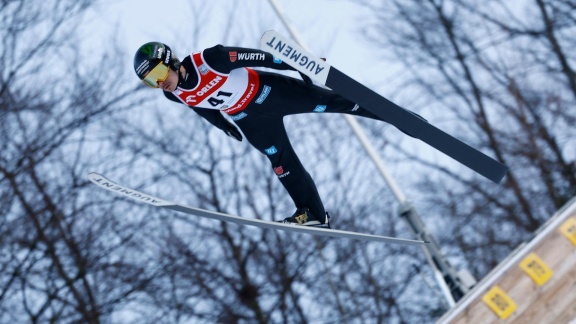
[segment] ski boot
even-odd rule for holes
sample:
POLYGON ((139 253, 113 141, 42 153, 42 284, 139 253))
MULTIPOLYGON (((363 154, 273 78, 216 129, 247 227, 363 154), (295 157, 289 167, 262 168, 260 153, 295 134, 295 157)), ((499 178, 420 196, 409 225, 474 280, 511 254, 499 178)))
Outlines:
POLYGON ((308 208, 298 208, 295 213, 291 216, 286 218, 280 222, 290 224, 309 226, 330 228, 330 224, 329 221, 330 217, 327 212, 324 219, 318 218, 313 214, 312 214, 308 208))

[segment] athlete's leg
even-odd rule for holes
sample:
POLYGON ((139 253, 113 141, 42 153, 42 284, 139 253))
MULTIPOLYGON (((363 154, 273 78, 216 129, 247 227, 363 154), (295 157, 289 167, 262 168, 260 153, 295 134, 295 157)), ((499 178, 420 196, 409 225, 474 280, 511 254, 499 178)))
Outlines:
MULTIPOLYGON (((305 113, 340 113, 369 118, 382 121, 389 123, 385 118, 375 114, 334 92, 330 90, 316 86, 308 86, 302 81, 296 79, 283 76, 273 75, 264 75, 260 80, 266 85, 270 87, 270 91, 265 102, 260 105, 267 108, 263 112, 276 116, 282 116, 305 113)), ((401 129, 400 130, 411 137, 412 135, 401 129)), ((420 115, 413 114, 425 121, 420 115)))
POLYGON ((300 80, 275 74, 262 73, 261 78, 261 83, 265 86, 269 86, 269 92, 265 100, 259 105, 269 107, 266 111, 267 114, 273 114, 276 116, 282 116, 305 113, 344 113, 383 121, 387 121, 330 90, 316 86, 309 86, 300 80))
POLYGON ((283 124, 282 118, 266 117, 248 109, 244 111, 245 117, 235 122, 240 127, 249 143, 268 157, 271 163, 274 172, 294 202, 297 208, 308 208, 323 224, 326 213, 315 184, 309 173, 305 169, 295 152, 290 142, 283 124))

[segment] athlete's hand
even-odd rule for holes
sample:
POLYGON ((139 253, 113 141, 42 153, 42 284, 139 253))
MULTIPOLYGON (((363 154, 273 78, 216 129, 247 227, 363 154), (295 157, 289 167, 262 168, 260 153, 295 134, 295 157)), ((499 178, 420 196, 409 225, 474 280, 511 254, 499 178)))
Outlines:
POLYGON ((300 72, 298 72, 300 75, 302 79, 305 83, 306 85, 311 87, 312 86, 314 85, 313 81, 306 75, 300 72))
POLYGON ((222 130, 227 134, 225 135, 227 135, 239 141, 242 141, 243 138, 241 133, 237 128, 237 127, 230 123, 229 122, 225 129, 222 130))
MULTIPOLYGON (((306 84, 308 86, 313 86, 314 84, 310 77, 298 71, 302 79, 306 84)), ((326 58, 321 58, 321 60, 326 61, 326 58)))

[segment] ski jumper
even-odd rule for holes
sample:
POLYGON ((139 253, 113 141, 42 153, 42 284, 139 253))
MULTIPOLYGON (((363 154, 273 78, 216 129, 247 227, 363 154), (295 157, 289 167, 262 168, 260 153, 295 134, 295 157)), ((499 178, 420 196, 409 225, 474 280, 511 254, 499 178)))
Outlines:
POLYGON ((222 113, 228 114, 241 130, 250 144, 267 157, 270 161, 272 169, 298 208, 307 207, 317 217, 323 220, 326 213, 315 184, 310 175, 305 169, 292 147, 283 122, 283 116, 306 113, 342 113, 382 120, 382 119, 333 92, 281 74, 253 70, 249 67, 262 67, 280 70, 293 70, 291 67, 269 54, 259 50, 217 45, 186 57, 182 62, 186 72, 175 91, 171 93, 164 92, 167 98, 187 105, 213 125, 224 131, 229 123, 222 113))

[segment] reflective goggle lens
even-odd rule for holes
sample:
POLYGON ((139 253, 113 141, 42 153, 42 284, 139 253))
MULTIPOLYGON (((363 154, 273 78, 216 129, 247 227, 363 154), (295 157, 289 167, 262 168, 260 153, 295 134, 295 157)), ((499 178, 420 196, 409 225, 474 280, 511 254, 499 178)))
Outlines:
POLYGON ((169 72, 169 67, 163 64, 164 63, 160 63, 152 69, 149 73, 145 75, 144 79, 142 81, 147 85, 151 87, 158 88, 158 83, 166 80, 168 76, 169 72))

